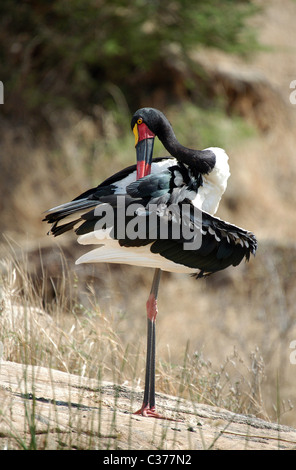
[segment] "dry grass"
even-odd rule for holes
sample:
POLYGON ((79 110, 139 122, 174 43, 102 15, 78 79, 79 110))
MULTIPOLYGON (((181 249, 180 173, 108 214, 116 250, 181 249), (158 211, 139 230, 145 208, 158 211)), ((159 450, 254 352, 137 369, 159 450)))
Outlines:
MULTIPOLYGON (((125 353, 115 332, 115 325, 112 325, 112 318, 107 318, 95 303, 91 310, 82 309, 80 305, 73 303, 70 308, 65 295, 60 295, 50 304, 43 306, 42 285, 36 288, 28 272, 19 261, 12 263, 6 260, 2 262, 3 274, 1 286, 2 299, 1 322, 1 339, 3 346, 3 355, 6 360, 35 365, 41 365, 84 376, 95 377, 108 374, 116 382, 122 380, 122 374, 126 363, 125 353)), ((64 277, 64 284, 74 281, 64 277)))
MULTIPOLYGON (((163 275, 159 307, 157 347, 156 382, 157 391, 190 399, 194 402, 199 402, 219 406, 238 413, 253 414, 262 418, 287 424, 294 424, 293 409, 293 366, 289 361, 289 345, 296 331, 293 306, 296 299, 288 278, 283 279, 271 263, 267 268, 263 262, 266 255, 270 258, 271 247, 267 247, 256 262, 233 271, 228 275, 221 274, 205 282, 197 282, 186 276, 163 275)), ((56 297, 44 305, 44 282, 37 283, 30 271, 26 257, 16 259, 16 254, 2 261, 2 302, 0 336, 5 360, 49 367, 83 376, 143 387, 145 352, 145 297, 149 290, 150 270, 139 279, 139 270, 132 268, 116 268, 107 276, 106 266, 100 267, 105 279, 98 274, 97 279, 86 279, 84 285, 78 285, 77 273, 61 268, 61 282, 55 286, 56 297), (85 290, 84 305, 79 302, 81 290, 85 290), (109 307, 103 300, 114 292, 109 307), (127 285, 135 285, 133 298, 127 285), (67 293, 69 284, 72 288, 70 301, 67 293)), ((284 255, 273 251, 272 260, 284 255)))

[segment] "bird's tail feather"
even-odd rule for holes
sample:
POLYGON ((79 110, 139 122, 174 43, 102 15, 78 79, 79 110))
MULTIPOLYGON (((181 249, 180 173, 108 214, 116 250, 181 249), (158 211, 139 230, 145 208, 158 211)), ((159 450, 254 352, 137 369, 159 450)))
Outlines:
POLYGON ((55 236, 59 235, 80 225, 83 221, 81 218, 85 213, 92 209, 99 204, 98 200, 83 199, 69 202, 55 207, 49 210, 46 214, 43 220, 53 225, 52 226, 48 233, 55 236))

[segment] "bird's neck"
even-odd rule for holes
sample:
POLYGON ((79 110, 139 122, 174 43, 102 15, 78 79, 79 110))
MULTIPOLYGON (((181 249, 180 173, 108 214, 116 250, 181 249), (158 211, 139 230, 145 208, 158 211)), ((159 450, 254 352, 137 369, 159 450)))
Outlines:
POLYGON ((214 153, 210 151, 204 150, 195 150, 185 147, 179 143, 171 126, 169 123, 164 123, 164 124, 158 136, 164 146, 169 153, 179 161, 188 166, 192 169, 195 174, 200 173, 204 174, 210 172, 214 168, 216 159, 214 153))

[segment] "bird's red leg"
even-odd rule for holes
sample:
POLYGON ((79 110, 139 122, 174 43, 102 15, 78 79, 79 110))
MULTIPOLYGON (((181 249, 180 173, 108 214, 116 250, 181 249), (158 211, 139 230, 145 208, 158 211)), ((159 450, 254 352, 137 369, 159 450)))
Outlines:
POLYGON ((158 311, 157 306, 157 298, 161 272, 161 269, 156 269, 154 275, 153 281, 150 294, 146 304, 147 312, 147 346, 146 369, 145 382, 144 397, 142 407, 135 413, 144 416, 159 418, 164 418, 155 411, 155 335, 155 324, 158 311))

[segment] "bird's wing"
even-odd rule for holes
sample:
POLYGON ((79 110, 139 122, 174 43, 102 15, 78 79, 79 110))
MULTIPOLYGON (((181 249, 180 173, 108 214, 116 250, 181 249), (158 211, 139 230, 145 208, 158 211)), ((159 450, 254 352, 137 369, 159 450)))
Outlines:
POLYGON ((155 205, 157 204, 147 205, 145 199, 134 198, 130 195, 122 196, 111 195, 101 198, 100 212, 97 207, 81 217, 84 221, 76 230, 77 235, 81 236, 81 243, 98 243, 96 239, 101 239, 98 235, 102 229, 107 230, 108 237, 117 240, 120 246, 127 248, 135 248, 150 245, 151 254, 158 254, 170 261, 189 268, 199 270, 199 277, 224 269, 231 265, 236 266, 244 259, 249 260, 251 254, 255 255, 257 244, 255 236, 250 232, 222 220, 196 208, 188 201, 182 204, 173 204, 169 206, 165 204, 155 205), (112 208, 112 216, 108 219, 105 214, 103 204, 112 208))
POLYGON ((255 255, 257 248, 257 240, 253 233, 244 229, 224 221, 205 212, 192 207, 188 204, 191 209, 188 216, 188 210, 182 215, 181 232, 179 239, 159 239, 154 242, 151 247, 151 253, 158 253, 174 262, 183 264, 191 268, 195 267, 200 270, 197 277, 201 277, 226 268, 230 266, 237 266, 244 258, 248 261, 251 254, 255 255))
MULTIPOLYGON (((86 238, 92 243, 97 243, 102 230, 107 230, 109 238, 116 239, 121 247, 141 247, 150 245, 151 254, 158 254, 171 262, 194 269, 200 269, 199 277, 240 263, 244 257, 247 261, 251 254, 255 254, 257 246, 256 238, 252 233, 195 208, 191 202, 196 194, 194 184, 190 178, 185 182, 186 174, 182 174, 182 169, 172 166, 161 172, 147 176, 126 186, 127 194, 116 195, 115 179, 105 180, 111 184, 102 184, 73 201, 51 209, 43 219, 52 224, 51 233, 55 236, 73 228, 85 243, 86 238)), ((130 174, 126 171, 125 178, 130 174)))
MULTIPOLYGON (((81 216, 87 213, 90 209, 94 208, 99 204, 102 197, 110 196, 113 194, 126 194, 126 187, 136 179, 136 165, 132 165, 118 172, 105 180, 96 187, 92 188, 81 194, 71 201, 55 207, 47 211, 43 220, 53 225, 48 233, 57 236, 67 231, 77 228, 82 222, 81 216)), ((160 164, 164 161, 170 160, 174 161, 174 159, 167 157, 153 158, 153 164, 160 164)))

